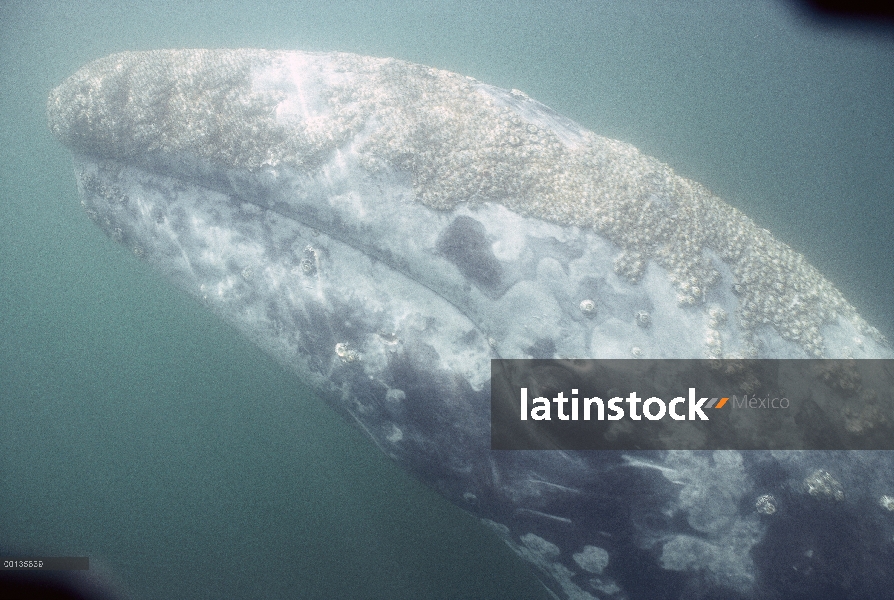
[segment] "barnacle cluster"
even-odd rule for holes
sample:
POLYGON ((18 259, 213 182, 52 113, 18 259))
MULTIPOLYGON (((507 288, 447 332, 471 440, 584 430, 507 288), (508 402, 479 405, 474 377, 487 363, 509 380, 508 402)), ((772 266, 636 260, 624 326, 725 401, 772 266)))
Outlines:
POLYGON ((311 246, 309 245, 304 248, 300 262, 300 269, 303 274, 307 276, 312 276, 317 274, 319 262, 319 257, 317 251, 311 246))
POLYGON ((86 174, 79 180, 83 190, 87 196, 96 196, 102 198, 111 205, 126 205, 130 199, 122 191, 118 185, 108 185, 102 181, 102 179, 92 174, 86 174))
POLYGON ((818 468, 804 479, 804 485, 807 491, 811 496, 839 501, 844 499, 844 491, 840 483, 832 477, 832 475, 826 471, 818 468))
POLYGON ((637 325, 643 328, 648 328, 652 322, 652 318, 650 312, 643 310, 641 310, 636 313, 635 318, 637 325))
POLYGON ((168 153, 191 152, 199 157, 237 166, 259 166, 266 152, 288 150, 291 143, 289 133, 269 126, 276 99, 268 95, 252 93, 250 83, 251 65, 263 58, 264 53, 239 51, 180 50, 118 53, 95 61, 78 71, 50 94, 48 101, 49 128, 70 148, 87 154, 120 159, 153 152, 168 153))
MULTIPOLYGON (((593 228, 622 248, 614 267, 619 274, 637 282, 650 259, 668 270, 681 307, 703 305, 707 292, 721 280, 712 255, 728 264, 739 303, 737 318, 746 333, 767 324, 812 356, 824 356, 824 342, 819 327, 840 317, 850 321, 860 333, 881 340, 879 333, 865 323, 837 289, 794 251, 700 185, 675 174, 672 169, 628 144, 586 132, 517 91, 505 92, 457 74, 392 59, 376 59, 347 54, 301 55, 307 70, 301 75, 317 84, 323 119, 277 119, 277 110, 288 94, 287 85, 256 86, 256 74, 279 69, 285 79, 293 53, 252 50, 182 50, 116 54, 89 64, 52 92, 47 103, 51 130, 72 149, 96 155, 122 157, 190 154, 219 164, 252 170, 280 165, 314 170, 336 149, 353 140, 367 170, 394 169, 411 175, 417 200, 435 209, 449 209, 463 202, 498 202, 517 212, 561 224, 593 228)), ((708 344, 718 356, 723 346, 712 338, 708 344)))
POLYGON ((336 355, 340 358, 343 363, 350 363, 358 361, 361 356, 346 343, 341 342, 336 344, 335 349, 336 355))
POLYGON ((723 355, 723 341, 721 331, 723 325, 727 319, 727 315, 726 311, 719 307, 714 306, 707 311, 707 329, 705 337, 705 342, 708 352, 709 357, 714 358, 721 358, 723 355))
POLYGON ((755 508, 758 513, 766 515, 771 515, 775 514, 777 510, 776 500, 771 494, 766 494, 759 497, 756 501, 755 508))

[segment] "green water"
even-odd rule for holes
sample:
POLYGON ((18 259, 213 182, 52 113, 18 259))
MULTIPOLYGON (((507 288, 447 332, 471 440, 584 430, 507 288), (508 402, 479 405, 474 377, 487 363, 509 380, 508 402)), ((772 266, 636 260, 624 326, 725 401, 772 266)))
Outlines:
POLYGON ((520 89, 599 133, 630 142, 707 186, 805 255, 841 288, 862 314, 890 337, 894 332, 894 197, 894 45, 889 34, 814 28, 774 3, 536 2, 293 2, 260 6, 251 2, 0 2, 0 546, 53 555, 84 555, 117 586, 137 598, 546 598, 530 571, 468 516, 396 469, 358 433, 338 420, 286 372, 99 232, 79 208, 67 151, 52 139, 43 120, 47 92, 86 62, 115 51, 171 47, 255 47, 346 51, 406 59, 467 74, 501 87, 520 89))

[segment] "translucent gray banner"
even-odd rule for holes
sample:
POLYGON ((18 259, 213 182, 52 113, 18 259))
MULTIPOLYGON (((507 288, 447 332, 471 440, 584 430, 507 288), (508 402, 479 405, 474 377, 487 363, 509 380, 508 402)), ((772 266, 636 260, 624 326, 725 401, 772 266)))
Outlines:
POLYGON ((491 448, 503 450, 546 449, 680 450, 719 449, 752 450, 894 450, 894 360, 654 360, 640 359, 618 360, 501 360, 491 361, 491 448))

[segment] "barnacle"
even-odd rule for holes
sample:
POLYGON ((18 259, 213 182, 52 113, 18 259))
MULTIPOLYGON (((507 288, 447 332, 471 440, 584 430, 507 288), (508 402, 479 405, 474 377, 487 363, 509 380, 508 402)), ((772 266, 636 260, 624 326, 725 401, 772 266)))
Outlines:
POLYGON ((758 513, 766 515, 774 515, 777 509, 776 499, 771 494, 764 494, 758 498, 755 504, 755 507, 758 513))
POLYGON ((804 483, 808 493, 812 496, 840 501, 844 499, 844 492, 840 483, 836 480, 826 471, 818 468, 805 478, 804 483))
POLYGON ((358 353, 349 347, 347 343, 337 343, 335 347, 335 354, 341 359, 343 363, 349 363, 357 361, 360 358, 358 353))
POLYGON ((586 316, 595 316, 596 312, 596 306, 595 302, 591 299, 586 299, 581 301, 579 307, 580 311, 586 316))
POLYGON ((641 310, 636 313, 635 317, 637 325, 643 328, 646 328, 650 326, 652 322, 652 318, 650 312, 643 310, 641 310))

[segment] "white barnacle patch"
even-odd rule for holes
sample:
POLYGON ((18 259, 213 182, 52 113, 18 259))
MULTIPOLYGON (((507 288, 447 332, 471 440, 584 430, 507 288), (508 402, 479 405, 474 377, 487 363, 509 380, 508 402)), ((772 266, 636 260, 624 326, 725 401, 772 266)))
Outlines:
POLYGON ((707 311, 707 328, 705 333, 704 340, 707 355, 711 358, 721 358, 724 354, 723 338, 720 330, 723 326, 726 320, 726 313, 722 308, 714 306, 707 311))
POLYGON ((233 289, 237 280, 234 276, 227 275, 215 284, 215 293, 218 298, 222 300, 228 297, 230 293, 233 289))
POLYGON ((591 299, 585 299, 580 302, 579 308, 581 312, 586 316, 591 317, 595 316, 597 311, 595 302, 591 299))
POLYGON ((706 337, 705 342, 706 352, 709 358, 720 358, 724 357, 722 340, 716 332, 710 332, 706 337))
POLYGON ((335 347, 335 353, 340 358, 343 363, 350 363, 358 361, 360 358, 359 354, 354 350, 349 347, 347 343, 337 343, 335 347))
POLYGON ((646 263, 641 254, 635 251, 621 253, 615 260, 613 267, 616 274, 626 277, 632 282, 636 282, 640 280, 645 270, 646 263))
POLYGON ((403 432, 400 428, 393 424, 392 423, 392 428, 391 432, 387 435, 386 439, 392 443, 396 443, 404 439, 403 432))
POLYGON ((709 327, 716 328, 726 322, 727 318, 727 313, 723 308, 719 307, 711 307, 708 312, 709 320, 709 327))
POLYGON ((758 513, 765 515, 771 515, 776 513, 777 509, 776 499, 771 494, 763 494, 755 501, 755 508, 758 513))
POLYGON ((316 270, 314 261, 308 258, 303 258, 300 263, 300 268, 301 272, 305 275, 311 275, 315 274, 316 270))
POLYGON ((808 494, 815 497, 837 501, 844 500, 844 492, 840 483, 832 477, 832 475, 826 471, 821 469, 817 469, 804 479, 804 484, 808 494))
POLYGON ((884 509, 890 511, 894 511, 894 496, 888 495, 882 495, 879 500, 879 505, 884 509))
POLYGON ((580 553, 573 554, 572 557, 577 564, 584 570, 593 574, 601 574, 608 564, 609 560, 609 555, 607 551, 599 547, 586 545, 580 553))
POLYGON ((319 258, 317 250, 308 244, 302 251, 302 257, 299 264, 301 272, 306 276, 312 276, 317 274, 319 265, 319 258))
POLYGON ((635 318, 637 325, 643 328, 648 328, 652 322, 652 318, 650 312, 643 310, 641 310, 636 313, 635 318))

